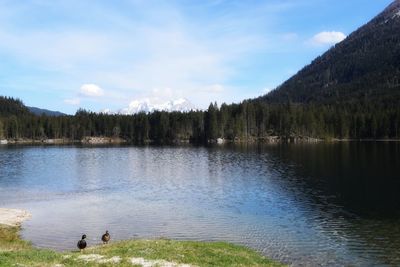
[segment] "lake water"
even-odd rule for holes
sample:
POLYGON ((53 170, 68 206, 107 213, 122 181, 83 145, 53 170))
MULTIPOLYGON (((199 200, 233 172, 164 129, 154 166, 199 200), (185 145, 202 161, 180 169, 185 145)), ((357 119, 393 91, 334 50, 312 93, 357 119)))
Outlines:
POLYGON ((97 244, 101 235, 106 229, 110 231, 113 240, 135 238, 165 238, 208 241, 221 240, 249 246, 274 259, 297 266, 324 265, 386 266, 400 265, 400 144, 395 142, 373 142, 369 143, 354 143, 303 145, 197 147, 93 147, 55 146, 32 147, 22 146, 0 146, 0 206, 27 209, 33 214, 32 219, 23 224, 22 235, 36 246, 64 250, 74 249, 82 233, 87 233, 89 244, 97 244))

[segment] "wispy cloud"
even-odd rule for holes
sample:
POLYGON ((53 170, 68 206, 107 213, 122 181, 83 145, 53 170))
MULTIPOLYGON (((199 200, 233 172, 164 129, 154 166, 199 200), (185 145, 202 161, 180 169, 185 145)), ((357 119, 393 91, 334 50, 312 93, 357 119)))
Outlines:
MULTIPOLYGON (((84 0, 58 1, 30 1, 22 3, 15 1, 0 2, 0 69, 9 70, 12 65, 17 69, 12 75, 21 72, 25 78, 22 88, 27 84, 35 85, 35 90, 45 93, 51 92, 67 105, 81 105, 98 110, 106 106, 114 109, 126 105, 131 99, 158 98, 163 101, 185 97, 200 107, 207 107, 210 101, 227 102, 239 101, 250 96, 256 96, 265 87, 275 86, 287 75, 284 70, 291 66, 283 66, 296 59, 292 53, 300 53, 301 45, 307 50, 317 50, 304 44, 308 34, 304 32, 292 22, 304 7, 317 3, 322 0, 277 0, 253 2, 213 0, 207 1, 169 1, 165 2, 141 1, 88 1, 84 0)), ((315 43, 334 43, 344 37, 338 32, 325 32, 313 37, 315 43)), ((9 84, 4 78, 0 77, 0 85, 9 84)))
MULTIPOLYGON (((120 98, 136 98, 142 95, 151 95, 154 88, 169 88, 179 97, 192 97, 200 102, 195 104, 203 106, 208 102, 215 100, 202 94, 211 92, 220 93, 226 88, 233 88, 230 81, 237 73, 236 64, 246 57, 266 48, 269 41, 257 32, 258 27, 254 27, 264 19, 265 14, 269 14, 269 20, 273 22, 273 14, 291 7, 294 4, 277 2, 253 6, 238 3, 240 7, 224 1, 209 2, 213 6, 225 5, 209 18, 201 13, 208 5, 191 4, 184 6, 173 2, 156 5, 149 2, 125 2, 113 6, 101 1, 93 6, 84 1, 76 3, 76 8, 72 4, 35 1, 26 6, 17 4, 2 7, 9 10, 9 23, 0 28, 0 48, 16 58, 22 64, 35 67, 44 71, 59 72, 61 76, 73 77, 75 84, 91 79, 95 84, 83 85, 78 95, 101 98, 106 95, 96 84, 102 84, 107 89, 107 96, 124 96, 120 98), (41 15, 43 9, 51 12, 45 15, 64 18, 66 22, 59 20, 52 21, 55 27, 43 27, 39 24, 24 25, 23 30, 16 30, 13 21, 18 21, 26 14, 25 21, 34 21, 35 17, 41 15), (84 10, 90 8, 90 19, 84 10)), ((70 83, 71 89, 64 87, 63 91, 70 91, 70 100, 76 93, 70 83)))

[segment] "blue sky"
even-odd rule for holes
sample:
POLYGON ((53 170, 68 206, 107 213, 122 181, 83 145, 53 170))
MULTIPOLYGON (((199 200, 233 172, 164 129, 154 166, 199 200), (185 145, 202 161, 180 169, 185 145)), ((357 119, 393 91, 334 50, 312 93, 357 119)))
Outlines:
POLYGON ((170 1, 133 0, 129 1, 71 0, 59 1, 47 0, 0 0, 0 95, 19 97, 27 105, 56 110, 72 114, 80 107, 96 111, 105 109, 118 110, 128 106, 131 101, 146 98, 159 102, 180 98, 186 98, 200 108, 206 108, 211 101, 230 103, 261 95, 277 86, 334 44, 368 21, 390 4, 391 0, 284 0, 246 1, 202 0, 170 1))

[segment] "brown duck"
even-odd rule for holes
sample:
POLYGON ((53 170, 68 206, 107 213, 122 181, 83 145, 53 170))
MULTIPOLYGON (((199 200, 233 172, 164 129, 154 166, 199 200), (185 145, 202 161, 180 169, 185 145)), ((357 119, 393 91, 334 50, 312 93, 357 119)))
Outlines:
POLYGON ((103 233, 101 240, 103 241, 103 244, 107 244, 110 240, 111 237, 108 231, 106 231, 104 235, 103 233))

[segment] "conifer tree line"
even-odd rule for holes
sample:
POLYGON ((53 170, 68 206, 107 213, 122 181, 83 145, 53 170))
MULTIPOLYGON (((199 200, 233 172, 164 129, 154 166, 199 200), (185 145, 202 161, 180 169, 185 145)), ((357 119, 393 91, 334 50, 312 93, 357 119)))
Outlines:
POLYGON ((245 101, 239 104, 223 104, 219 107, 216 103, 212 103, 206 111, 176 112, 169 112, 157 111, 149 114, 143 113, 131 115, 112 115, 92 112, 84 110, 78 110, 75 115, 56 116, 38 115, 31 114, 19 99, 0 97, 0 139, 47 139, 64 138, 72 140, 80 140, 86 136, 119 137, 135 144, 148 143, 167 144, 184 140, 199 144, 220 138, 228 140, 257 141, 272 136, 278 136, 284 139, 297 136, 327 139, 334 138, 367 139, 400 138, 400 105, 389 102, 379 101, 323 104, 270 104, 260 101, 245 101))

